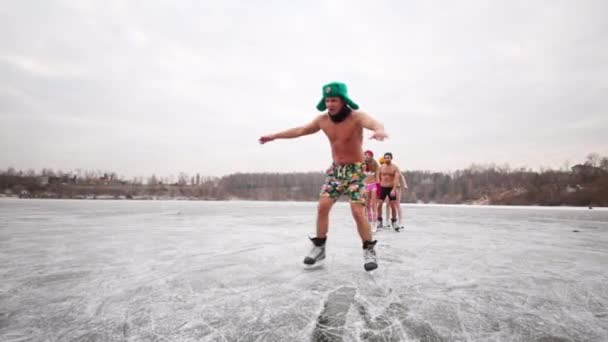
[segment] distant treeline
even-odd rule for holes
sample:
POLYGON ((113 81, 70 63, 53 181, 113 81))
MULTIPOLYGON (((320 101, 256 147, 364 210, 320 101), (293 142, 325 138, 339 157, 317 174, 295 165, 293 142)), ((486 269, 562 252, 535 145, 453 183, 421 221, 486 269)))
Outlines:
MULTIPOLYGON (((319 172, 297 173, 238 173, 220 177, 190 176, 182 172, 178 177, 158 177, 154 175, 145 180, 138 178, 126 180, 112 172, 88 171, 66 172, 44 169, 40 172, 9 169, 0 172, 0 191, 6 196, 14 196, 40 198, 69 198, 166 199, 170 198, 212 200, 227 200, 234 199, 280 201, 315 201, 318 197, 320 188, 324 180, 324 174, 319 172)), ((402 201, 410 203, 436 203, 457 204, 461 203, 523 205, 535 205, 608 206, 608 158, 591 153, 584 163, 559 170, 546 170, 512 169, 507 166, 500 167, 493 165, 475 166, 449 173, 422 171, 407 171, 403 173, 410 189, 402 195, 402 201)))

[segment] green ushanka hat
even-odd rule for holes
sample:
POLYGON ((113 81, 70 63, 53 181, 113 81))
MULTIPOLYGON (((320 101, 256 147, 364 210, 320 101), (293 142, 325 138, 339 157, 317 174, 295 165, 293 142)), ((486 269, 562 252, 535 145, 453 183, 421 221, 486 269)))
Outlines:
POLYGON ((328 97, 341 97, 349 107, 356 110, 360 107, 348 97, 347 86, 343 83, 337 82, 333 82, 323 86, 322 93, 322 100, 318 103, 317 108, 320 112, 326 110, 325 99, 328 97))

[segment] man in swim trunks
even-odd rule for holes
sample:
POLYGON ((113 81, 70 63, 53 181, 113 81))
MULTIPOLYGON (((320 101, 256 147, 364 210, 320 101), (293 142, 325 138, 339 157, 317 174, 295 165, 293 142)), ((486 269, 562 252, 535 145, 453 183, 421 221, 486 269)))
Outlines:
POLYGON ((397 194, 396 194, 400 179, 400 171, 396 166, 392 164, 392 153, 388 152, 384 154, 384 164, 381 165, 380 170, 380 195, 378 201, 379 202, 378 209, 378 228, 381 228, 382 222, 382 204, 387 197, 389 198, 389 205, 391 209, 391 226, 397 231, 399 231, 399 227, 397 224, 397 194))
POLYGON ((316 117, 312 122, 302 126, 293 128, 277 133, 263 136, 258 140, 262 144, 278 139, 288 139, 316 133, 321 129, 328 138, 331 147, 333 163, 326 172, 326 178, 321 190, 317 212, 317 218, 316 237, 310 239, 314 246, 309 254, 304 260, 305 265, 313 265, 325 258, 325 245, 327 237, 330 210, 341 194, 346 194, 350 199, 350 206, 362 243, 364 254, 364 267, 367 272, 377 268, 377 257, 374 247, 377 241, 372 240, 372 233, 364 212, 364 185, 363 163, 364 159, 362 147, 364 128, 372 131, 371 139, 383 140, 387 137, 383 125, 364 112, 358 110, 359 106, 348 97, 346 84, 335 82, 324 85, 322 89, 322 98, 316 107, 320 111, 328 111, 316 117))
MULTIPOLYGON (((401 200, 403 193, 408 190, 407 182, 405 176, 400 171, 400 176, 399 181, 397 184, 396 198, 398 211, 397 209, 398 225, 399 229, 404 229, 403 220, 403 215, 402 211, 401 200)), ((387 197, 387 199, 381 203, 383 206, 386 202, 386 218, 390 217, 390 205, 387 197)), ((393 162, 395 161, 391 159, 391 164, 401 170, 399 166, 393 162)), ((380 157, 380 161, 382 165, 384 162, 384 157, 380 157)), ((380 197, 379 193, 376 198, 380 197)), ((381 189, 378 187, 378 191, 381 189)), ((382 216, 381 214, 377 216, 382 216)))

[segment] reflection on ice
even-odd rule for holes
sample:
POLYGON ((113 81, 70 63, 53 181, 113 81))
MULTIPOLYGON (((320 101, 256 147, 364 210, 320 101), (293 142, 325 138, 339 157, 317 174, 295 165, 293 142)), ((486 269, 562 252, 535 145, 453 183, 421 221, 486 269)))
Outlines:
POLYGON ((608 341, 608 210, 434 206, 405 206, 406 228, 400 233, 381 231, 376 234, 380 268, 369 275, 363 269, 362 251, 346 205, 340 202, 332 213, 325 265, 309 271, 300 265, 310 246, 306 236, 314 232, 315 203, 220 202, 57 201, 0 199, 0 340, 5 341, 452 341, 608 341))

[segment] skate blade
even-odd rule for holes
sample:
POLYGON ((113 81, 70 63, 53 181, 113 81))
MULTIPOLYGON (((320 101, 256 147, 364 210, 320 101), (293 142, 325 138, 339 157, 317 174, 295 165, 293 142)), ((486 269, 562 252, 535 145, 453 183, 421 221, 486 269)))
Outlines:
POLYGON ((315 263, 311 265, 306 264, 302 263, 304 270, 315 270, 323 268, 325 264, 325 259, 318 261, 315 263))

